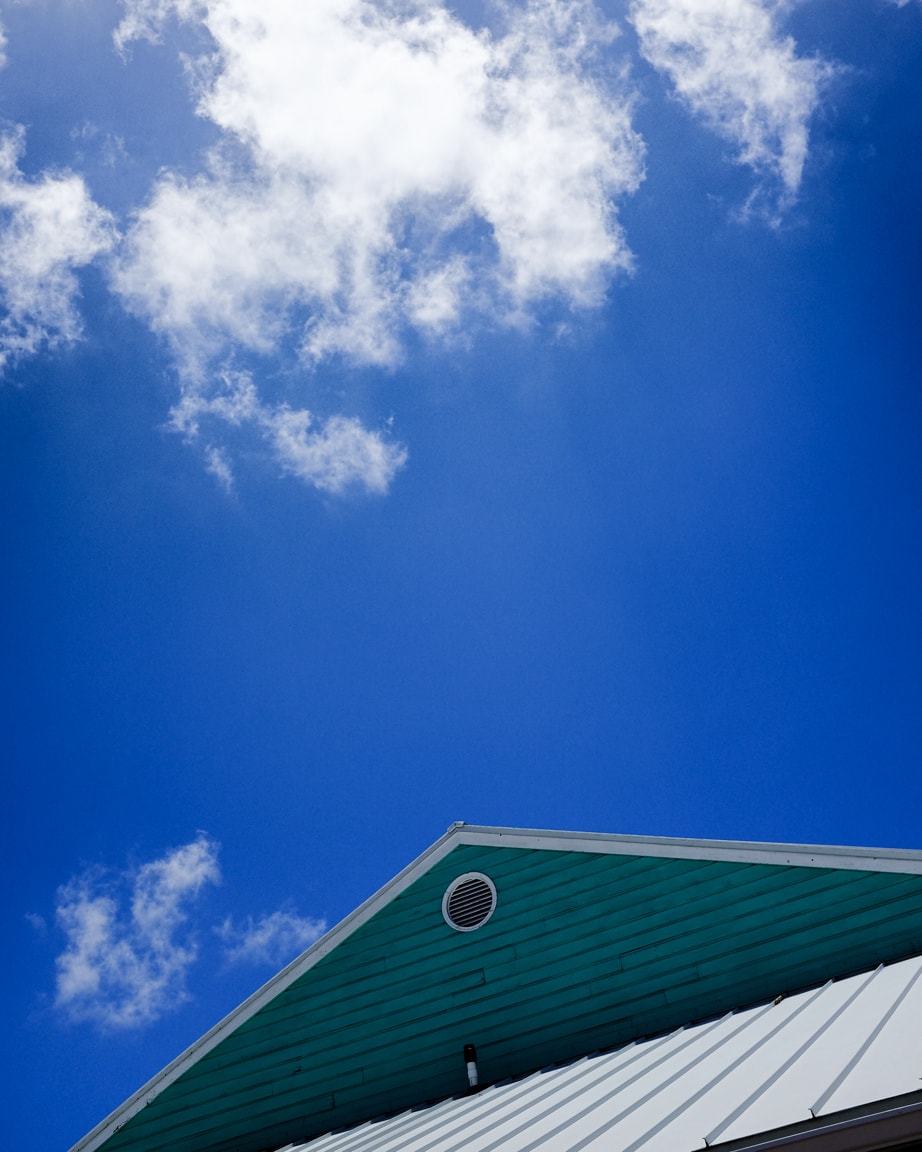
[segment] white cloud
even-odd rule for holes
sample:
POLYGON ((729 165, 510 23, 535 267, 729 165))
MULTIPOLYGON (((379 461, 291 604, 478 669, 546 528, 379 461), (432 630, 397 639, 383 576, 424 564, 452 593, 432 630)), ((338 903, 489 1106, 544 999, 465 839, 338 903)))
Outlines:
POLYGON ((105 131, 93 121, 87 120, 71 129, 70 138, 82 145, 74 158, 79 165, 86 162, 86 146, 92 146, 105 166, 112 168, 126 166, 131 162, 122 137, 105 131))
POLYGON ((36 352, 43 345, 52 346, 73 341, 80 335, 81 327, 75 304, 79 288, 75 271, 114 245, 115 231, 110 214, 93 202, 81 177, 70 173, 45 173, 35 181, 26 180, 17 165, 23 146, 22 129, 0 136, 0 370, 19 357, 36 352))
POLYGON ((218 481, 228 494, 234 490, 234 482, 233 471, 226 450, 219 446, 209 444, 205 450, 206 468, 218 481))
POLYGON ((473 299, 476 291, 470 266, 463 255, 459 254, 427 273, 422 273, 409 288, 406 297, 406 309, 409 320, 417 328, 432 335, 440 335, 453 329, 457 323, 466 299, 473 299))
POLYGON ((248 916, 245 926, 239 928, 229 917, 217 931, 226 946, 226 959, 229 964, 256 964, 277 968, 293 959, 326 932, 327 922, 299 916, 291 909, 282 909, 257 919, 248 916))
MULTIPOLYGON (((222 141, 196 177, 165 171, 129 232, 113 281, 124 302, 170 342, 180 365, 186 398, 196 393, 210 402, 221 388, 217 370, 245 354, 275 360, 292 349, 306 366, 336 355, 378 367, 398 364, 406 329, 447 336, 478 315, 489 323, 521 323, 536 302, 552 296, 576 308, 599 303, 612 273, 631 265, 615 207, 642 179, 643 145, 631 127, 631 100, 619 75, 604 74, 596 49, 616 34, 588 0, 535 0, 508 9, 506 31, 495 35, 469 28, 436 0, 310 0, 129 0, 115 41, 124 50, 134 38, 160 38, 173 20, 195 22, 209 33, 214 47, 191 64, 201 114, 220 128, 222 141)), ((274 410, 273 424, 260 423, 284 468, 331 492, 357 477, 369 488, 384 489, 401 452, 345 415, 317 427, 306 413, 289 412, 261 398, 262 411, 274 410)))
POLYGON ((56 919, 67 938, 67 946, 57 960, 56 1006, 74 1021, 91 1021, 106 1029, 131 1028, 151 1023, 186 998, 185 976, 196 957, 196 944, 186 929, 188 907, 205 885, 219 882, 218 845, 201 834, 193 841, 144 866, 118 882, 99 872, 90 872, 72 880, 57 891, 56 919), (126 883, 131 892, 126 910, 122 898, 126 883))
MULTIPOLYGON (((281 471, 295 476, 326 493, 338 495, 350 489, 359 488, 374 493, 385 493, 393 478, 406 462, 407 452, 403 446, 387 439, 382 433, 367 429, 355 418, 334 416, 320 422, 306 409, 293 409, 284 403, 273 406, 262 403, 250 374, 224 372, 213 382, 207 396, 199 386, 189 389, 172 413, 173 428, 192 440, 197 437, 203 423, 219 421, 236 428, 248 427, 256 431, 268 446, 281 471)), ((227 490, 233 486, 233 474, 226 451, 210 444, 206 450, 207 467, 227 490)))
POLYGON ((457 301, 470 275, 459 276, 458 248, 475 240, 477 281, 492 292, 466 293, 468 301, 511 312, 553 293, 575 304, 598 303, 609 274, 630 260, 615 214, 614 199, 636 188, 642 175, 642 146, 630 123, 631 102, 593 79, 593 48, 614 35, 587 0, 539 0, 509 11, 509 27, 502 37, 474 32, 437 3, 374 4, 364 0, 318 0, 301 6, 284 0, 209 0, 201 5, 133 0, 118 34, 119 43, 158 33, 168 14, 205 23, 218 52, 198 62, 199 110, 243 150, 214 154, 207 172, 192 180, 166 173, 138 218, 117 283, 128 301, 193 359, 230 339, 264 352, 292 325, 299 326, 302 350, 312 360, 338 351, 370 364, 395 362, 402 323, 432 324, 432 315, 419 307, 419 286, 453 283, 455 302, 438 310, 438 324, 460 311, 457 301))
POLYGON ((324 491, 335 494, 357 485, 379 494, 386 491, 394 474, 406 462, 407 450, 384 440, 380 433, 366 430, 357 419, 340 416, 329 417, 318 429, 312 430, 312 415, 305 410, 292 410, 283 406, 271 415, 268 426, 277 458, 284 469, 324 491))
POLYGON ((643 56, 671 79, 680 97, 720 135, 737 148, 739 161, 780 182, 782 200, 791 198, 799 188, 808 151, 808 121, 818 105, 821 86, 834 72, 833 66, 819 59, 798 57, 793 39, 780 33, 777 20, 785 6, 784 0, 632 0, 629 16, 638 33, 643 56))

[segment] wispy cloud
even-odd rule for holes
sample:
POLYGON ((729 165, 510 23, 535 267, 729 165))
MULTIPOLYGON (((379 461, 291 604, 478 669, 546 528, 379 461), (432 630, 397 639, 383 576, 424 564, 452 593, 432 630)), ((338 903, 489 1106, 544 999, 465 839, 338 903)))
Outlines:
POLYGON ((786 6, 782 0, 632 0, 629 16, 639 35, 642 54, 654 67, 668 76, 682 100, 737 150, 737 159, 779 186, 781 202, 792 198, 799 188, 808 151, 809 121, 818 104, 821 88, 834 72, 832 65, 819 59, 797 56, 795 41, 779 32, 779 15, 786 6))
POLYGON ((82 332, 75 302, 79 289, 75 271, 111 249, 117 237, 111 215, 93 202, 81 177, 71 173, 46 173, 36 180, 25 180, 18 163, 24 144, 24 132, 20 129, 0 136, 0 342, 0 370, 19 357, 33 354, 41 347, 73 342, 82 332))
POLYGON ((149 1024, 186 999, 186 973, 198 954, 194 938, 187 928, 189 908, 204 886, 219 882, 218 845, 201 833, 195 840, 141 866, 130 875, 114 876, 98 871, 87 872, 58 889, 56 918, 68 941, 64 952, 58 957, 55 1005, 73 1021, 90 1021, 106 1029, 123 1029, 149 1024))
POLYGON ((325 932, 327 927, 325 921, 299 916, 291 909, 281 909, 255 920, 251 917, 240 927, 229 917, 216 931, 225 945, 227 962, 232 965, 245 964, 278 967, 291 961, 325 932))
MULTIPOLYGON (((249 427, 256 430, 267 444, 281 471, 298 477, 324 492, 336 495, 355 487, 377 493, 385 493, 395 474, 406 463, 407 451, 403 446, 387 439, 381 432, 367 429, 355 418, 336 416, 318 422, 307 409, 292 409, 285 403, 273 406, 262 403, 250 374, 225 372, 218 376, 207 396, 198 388, 187 389, 183 399, 173 408, 172 421, 174 429, 193 439, 198 436, 203 424, 219 422, 237 427, 249 427)), ((226 451, 210 444, 206 451, 207 466, 226 489, 233 486, 233 473, 226 451)))
MULTIPOLYGON (((192 920, 195 902, 207 886, 220 883, 219 844, 201 832, 196 839, 122 874, 92 868, 57 889, 56 920, 67 941, 57 960, 55 1007, 71 1022, 88 1022, 108 1031, 136 1028, 150 1024, 188 999, 187 976, 200 955, 192 920)), ((228 916, 212 931, 222 940, 226 965, 283 966, 326 932, 326 921, 299 915, 291 905, 255 918, 228 916)), ((43 918, 33 914, 26 917, 38 932, 47 931, 43 918)))

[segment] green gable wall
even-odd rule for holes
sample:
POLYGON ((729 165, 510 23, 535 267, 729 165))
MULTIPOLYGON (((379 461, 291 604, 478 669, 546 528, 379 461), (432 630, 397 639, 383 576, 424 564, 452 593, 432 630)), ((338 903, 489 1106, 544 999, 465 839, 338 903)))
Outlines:
POLYGON ((476 1043, 482 1083, 505 1078, 922 950, 922 876, 899 873, 460 845, 376 913, 373 917, 164 1089, 101 1146, 109 1152, 259 1152, 381 1114, 464 1091, 463 1044, 476 1043), (498 908, 488 923, 474 932, 457 933, 446 925, 441 914, 442 893, 454 876, 473 870, 486 872, 497 884, 498 908))

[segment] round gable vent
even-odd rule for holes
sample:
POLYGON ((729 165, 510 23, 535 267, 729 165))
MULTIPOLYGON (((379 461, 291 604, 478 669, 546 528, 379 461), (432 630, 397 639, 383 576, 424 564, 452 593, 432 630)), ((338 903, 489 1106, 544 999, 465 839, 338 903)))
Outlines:
POLYGON ((482 873, 472 872, 457 877, 448 887, 443 897, 442 906, 443 917, 452 928, 464 932, 473 931, 487 922, 494 912, 496 905, 496 889, 491 879, 482 873))

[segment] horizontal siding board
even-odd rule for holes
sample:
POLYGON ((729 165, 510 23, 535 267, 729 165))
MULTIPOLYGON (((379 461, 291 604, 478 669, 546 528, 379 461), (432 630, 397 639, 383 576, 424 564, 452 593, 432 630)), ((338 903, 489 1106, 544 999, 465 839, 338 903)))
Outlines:
MULTIPOLYGON (((280 1098, 292 1092, 300 1093, 302 1099, 306 1098, 305 1085, 310 1088, 318 1070, 306 1056, 299 1059, 289 1059, 273 1066, 266 1066, 263 1078, 247 1086, 236 1079, 202 1087, 171 1105, 157 1098, 145 1109, 145 1119, 151 1130, 166 1130, 174 1124, 173 1118, 193 1113, 204 1113, 224 1111, 246 1107, 250 1100, 280 1098)), ((364 1083, 364 1069, 352 1063, 337 1070, 336 1089, 361 1087, 364 1083)))
POLYGON ((695 892, 687 893, 684 903, 680 900, 650 918, 638 918, 638 929, 634 937, 634 947, 644 947, 644 941, 666 946, 670 941, 688 940, 699 924, 706 923, 718 931, 732 932, 741 918, 781 913, 782 919, 787 919, 792 905, 799 901, 808 901, 816 908, 821 899, 823 908, 831 901, 851 898, 850 893, 860 894, 860 889, 855 888, 851 877, 863 874, 849 873, 846 879, 816 870, 804 870, 800 876, 770 875, 736 892, 732 917, 728 917, 726 901, 721 899, 721 893, 699 901, 695 892))
POLYGON ((801 930, 831 926, 843 935, 843 924, 861 916, 863 908, 875 911, 905 902, 906 894, 912 895, 915 884, 881 884, 876 877, 860 873, 852 873, 857 879, 846 885, 842 884, 827 890, 827 898, 820 909, 816 907, 813 889, 792 893, 781 905, 762 899, 740 906, 731 920, 714 910, 705 917, 693 917, 694 929, 683 932, 674 930, 677 926, 674 922, 663 928, 664 935, 658 939, 655 928, 647 932, 650 942, 622 955, 625 970, 673 952, 696 950, 725 953, 728 949, 719 947, 725 941, 731 951, 741 951, 753 940, 763 941, 800 934, 801 930))
MULTIPOLYGON (((884 927, 885 939, 893 934, 889 927, 898 928, 905 923, 907 913, 906 900, 852 911, 848 915, 849 934, 843 934, 841 921, 823 921, 813 925, 800 923, 795 931, 788 935, 778 931, 766 939, 758 937, 755 933, 747 933, 746 940, 735 953, 744 963, 751 963, 754 957, 777 958, 798 949, 809 951, 828 956, 832 950, 829 946, 856 932, 866 932, 870 929, 884 927)), ((710 960, 706 959, 699 961, 699 969, 703 976, 714 972, 720 975, 726 968, 727 952, 710 960)), ((865 949, 860 943, 857 948, 865 949)))
MULTIPOLYGON (((333 1111, 338 1093, 324 1093, 317 1096, 312 1095, 307 1082, 295 1083, 292 1076, 289 1084, 268 1084, 260 1092, 235 1093, 225 1098, 216 1097, 198 1101, 188 1107, 156 1118, 152 1104, 144 1111, 148 1122, 146 1136, 149 1141, 167 1146, 175 1143, 177 1136, 191 1120, 201 1132, 219 1132, 239 1128, 240 1118, 264 1116, 289 1120, 311 1115, 321 1116, 325 1113, 333 1111)), ((360 1085, 352 1085, 352 1090, 358 1093, 359 1099, 363 1094, 360 1085)))
POLYGON ((244 1110, 233 1105, 227 1108, 203 1110, 177 1118, 176 1123, 148 1132, 146 1136, 148 1151, 175 1148, 185 1125, 191 1118, 201 1133, 201 1141, 195 1146, 201 1150, 215 1145, 219 1146, 234 1139, 234 1133, 240 1131, 240 1116, 244 1114, 249 1124, 258 1127, 263 1120, 267 1127, 276 1127, 281 1123, 295 1131, 303 1130, 306 1124, 323 1125, 323 1117, 334 1114, 335 1096, 309 1097, 292 1091, 282 1097, 267 1096, 256 1101, 244 1110))
MULTIPOLYGON (((718 864, 712 873, 704 873, 691 891, 681 883, 681 878, 674 875, 649 879, 645 885, 626 891, 620 886, 616 876, 581 888, 573 887, 557 894, 539 897, 534 906, 542 913, 541 922, 546 929, 556 929, 558 925, 568 925, 583 920, 598 929, 600 915, 604 915, 606 922, 616 917, 625 930, 632 922, 688 907, 690 896, 695 902, 710 897, 716 901, 725 900, 728 884, 731 880, 718 864)), ((758 878, 751 876, 737 880, 738 885, 762 883, 776 886, 782 882, 779 875, 763 875, 758 878)), ((521 934, 517 924, 514 929, 521 934)))

